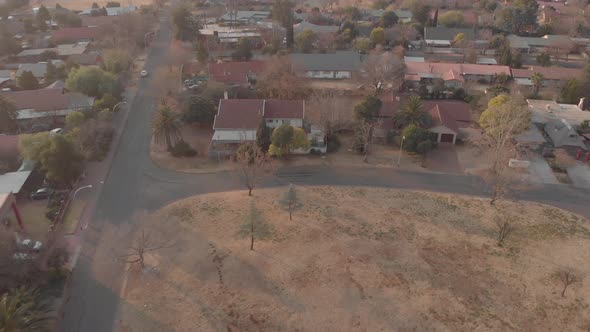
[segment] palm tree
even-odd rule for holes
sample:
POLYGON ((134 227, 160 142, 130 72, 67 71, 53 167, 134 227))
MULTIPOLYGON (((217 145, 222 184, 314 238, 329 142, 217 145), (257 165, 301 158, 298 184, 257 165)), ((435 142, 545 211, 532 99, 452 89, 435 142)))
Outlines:
POLYGON ((153 136, 156 144, 166 143, 168 150, 171 150, 176 143, 183 140, 180 130, 180 125, 179 116, 169 108, 164 105, 158 112, 152 124, 153 136))
POLYGON ((418 96, 414 95, 409 97, 408 103, 404 109, 394 115, 394 122, 401 127, 405 127, 411 124, 421 127, 428 127, 431 122, 431 118, 428 112, 424 110, 421 98, 418 96))
POLYGON ((0 331, 12 332, 25 331, 49 331, 50 312, 49 305, 41 300, 37 290, 32 290, 21 287, 4 294, 0 299, 0 331))
POLYGON ((544 79, 544 75, 540 73, 535 72, 531 77, 531 81, 533 86, 533 92, 534 96, 537 96, 540 88, 544 79))

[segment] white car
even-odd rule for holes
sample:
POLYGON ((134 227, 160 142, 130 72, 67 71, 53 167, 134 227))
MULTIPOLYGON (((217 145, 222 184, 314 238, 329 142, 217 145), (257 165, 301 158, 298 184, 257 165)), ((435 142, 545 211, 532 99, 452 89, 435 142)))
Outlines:
POLYGON ((57 136, 55 135, 59 135, 63 133, 63 129, 61 128, 56 128, 54 129, 49 132, 49 136, 52 137, 57 136))
POLYGON ((140 72, 140 76, 143 77, 147 77, 148 75, 148 74, 147 70, 143 70, 140 72))

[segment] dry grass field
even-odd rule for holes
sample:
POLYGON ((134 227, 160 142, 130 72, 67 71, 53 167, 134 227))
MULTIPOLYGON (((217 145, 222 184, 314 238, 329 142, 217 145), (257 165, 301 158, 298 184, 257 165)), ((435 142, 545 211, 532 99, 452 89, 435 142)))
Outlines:
POLYGON ((256 190, 251 198, 243 191, 198 196, 171 204, 141 222, 154 240, 169 245, 146 255, 146 269, 130 269, 120 313, 120 331, 356 331, 588 331, 590 327, 590 230, 585 219, 565 211, 535 203, 501 202, 491 208, 488 200, 440 194, 357 187, 296 187, 300 204, 294 211, 292 222, 280 201, 287 188, 256 190), (266 238, 255 240, 255 251, 249 251, 248 227, 243 223, 253 200, 264 221, 256 232, 266 238), (509 221, 513 228, 500 248, 497 244, 497 220, 509 221), (562 298, 562 284, 556 272, 570 270, 579 281, 571 284, 562 298))

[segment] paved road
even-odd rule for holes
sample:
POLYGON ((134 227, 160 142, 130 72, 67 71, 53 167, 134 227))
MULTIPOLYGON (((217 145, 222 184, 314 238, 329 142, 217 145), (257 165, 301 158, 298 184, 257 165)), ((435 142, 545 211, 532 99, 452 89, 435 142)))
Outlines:
MULTIPOLYGON (((157 209, 169 202, 197 194, 226 191, 241 188, 239 181, 229 173, 218 173, 205 175, 185 174, 162 169, 153 164, 149 157, 150 121, 158 101, 153 97, 149 78, 140 82, 138 94, 133 102, 127 123, 114 157, 110 174, 104 183, 94 216, 90 222, 91 232, 85 236, 84 250, 72 275, 69 293, 71 297, 64 306, 65 315, 60 326, 61 331, 105 332, 113 330, 115 321, 124 267, 119 263, 96 258, 94 249, 100 242, 105 229, 116 229, 126 222, 136 211, 157 209)), ((362 185, 458 193, 481 196, 486 195, 485 188, 477 178, 468 176, 404 171, 388 168, 360 169, 343 167, 332 168, 324 167, 290 167, 279 170, 276 176, 264 178, 260 186, 279 186, 287 183, 325 185, 362 185)), ((545 185, 522 193, 520 198, 546 203, 571 210, 590 217, 590 206, 587 201, 589 191, 561 185, 545 185)), ((162 65, 171 35, 168 18, 164 18, 145 67, 153 73, 157 67, 162 65)))

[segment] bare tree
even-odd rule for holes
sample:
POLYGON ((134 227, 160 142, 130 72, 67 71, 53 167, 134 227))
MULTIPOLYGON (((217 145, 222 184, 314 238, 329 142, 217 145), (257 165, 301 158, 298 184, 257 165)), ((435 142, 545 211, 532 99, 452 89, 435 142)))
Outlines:
POLYGON ((265 98, 288 99, 303 99, 309 96, 311 90, 307 85, 307 80, 297 76, 294 71, 297 69, 297 64, 293 64, 287 56, 276 56, 268 61, 264 71, 257 78, 257 89, 260 96, 265 98))
POLYGON ((497 245, 502 248, 504 241, 508 236, 514 229, 513 225, 507 220, 499 218, 497 218, 496 221, 496 225, 498 229, 497 241, 497 245))
POLYGON ((151 240, 150 233, 142 229, 139 237, 134 240, 134 244, 128 248, 128 253, 123 255, 119 256, 120 260, 126 263, 133 264, 139 263, 142 269, 146 268, 145 267, 145 255, 150 252, 156 251, 166 247, 167 246, 156 244, 151 240))
POLYGON ((354 114, 353 112, 354 104, 340 92, 333 90, 315 90, 308 103, 306 101, 306 118, 312 123, 322 128, 329 137, 333 132, 346 129, 352 129, 354 125, 354 114))
POLYGON ((561 294, 562 297, 565 297, 565 294, 567 289, 571 284, 576 283, 581 281, 581 277, 580 279, 572 270, 568 269, 559 269, 559 270, 555 272, 554 276, 562 283, 563 288, 561 294))
POLYGON ((375 95, 379 95, 382 91, 390 85, 394 90, 398 90, 401 85, 405 67, 403 63, 398 56, 390 52, 384 52, 380 53, 374 52, 369 55, 363 64, 363 72, 361 79, 365 84, 371 87, 374 91, 375 95))
POLYGON ((515 172, 508 165, 509 159, 516 154, 516 148, 513 142, 515 137, 527 129, 530 125, 530 112, 521 99, 503 95, 491 99, 488 104, 488 108, 482 114, 480 118, 480 125, 485 129, 485 133, 482 138, 473 142, 481 148, 483 153, 487 156, 490 167, 483 176, 483 178, 490 188, 491 194, 491 199, 490 204, 492 205, 499 199, 506 196, 512 191, 520 189, 515 172))
POLYGON ((371 144, 373 140, 375 132, 375 126, 378 126, 378 122, 372 121, 359 121, 355 130, 355 147, 357 151, 363 155, 363 162, 368 163, 368 157, 370 152, 371 144))
POLYGON ((264 173, 264 172, 269 170, 271 162, 268 156, 253 142, 248 142, 241 145, 236 152, 235 157, 235 166, 241 180, 248 190, 248 196, 252 196, 252 192, 260 178, 264 173))

